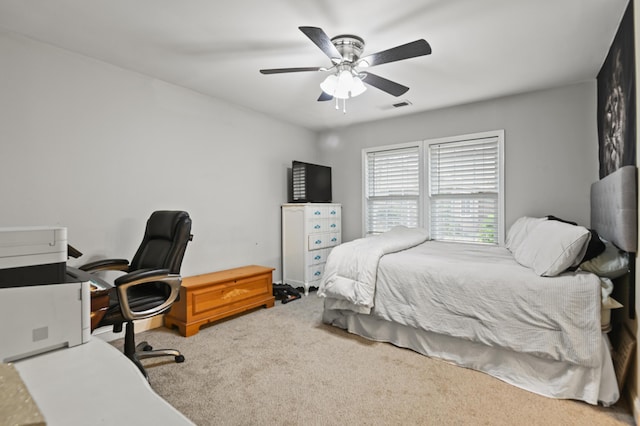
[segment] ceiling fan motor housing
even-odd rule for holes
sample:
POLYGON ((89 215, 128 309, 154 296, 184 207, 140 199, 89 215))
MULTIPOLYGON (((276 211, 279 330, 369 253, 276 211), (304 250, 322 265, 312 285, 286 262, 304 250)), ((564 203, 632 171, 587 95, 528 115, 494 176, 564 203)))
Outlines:
POLYGON ((355 63, 361 56, 365 46, 364 40, 358 36, 352 35, 339 35, 331 38, 331 41, 343 58, 343 62, 355 63))

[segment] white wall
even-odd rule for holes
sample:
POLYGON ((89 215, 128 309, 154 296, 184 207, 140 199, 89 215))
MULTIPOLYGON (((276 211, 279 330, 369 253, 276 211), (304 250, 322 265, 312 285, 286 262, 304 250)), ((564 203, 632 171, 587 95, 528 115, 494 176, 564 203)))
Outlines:
POLYGON ((333 165, 334 200, 343 203, 343 225, 345 242, 361 236, 361 148, 505 128, 507 226, 519 216, 553 214, 589 224, 589 184, 597 179, 596 80, 567 87, 509 97, 354 126, 322 134, 318 150, 315 134, 194 92, 59 49, 10 34, 0 32, 0 136, 0 194, 3 204, 0 226, 48 224, 67 226, 71 243, 85 253, 81 262, 104 256, 130 257, 139 243, 146 218, 155 209, 185 209, 193 216, 195 237, 184 260, 183 273, 188 275, 253 263, 276 267, 276 281, 280 276, 280 204, 286 201, 286 173, 292 159, 333 165))
POLYGON ((524 215, 537 216, 553 214, 588 226, 590 221, 589 204, 590 184, 598 179, 598 151, 596 113, 596 80, 565 87, 497 99, 354 126, 344 129, 324 133, 320 136, 322 163, 333 166, 334 200, 343 204, 343 239, 347 241, 362 236, 361 167, 361 148, 494 130, 505 129, 506 229, 519 217, 524 215))
POLYGON ((278 268, 274 278, 280 277, 280 204, 287 201, 286 175, 292 160, 316 161, 318 156, 315 133, 270 119, 263 115, 232 106, 203 95, 132 72, 8 33, 0 33, 0 198, 2 202, 1 226, 36 225, 58 225, 68 227, 69 242, 86 254, 74 264, 105 256, 131 258, 141 239, 146 220, 152 211, 160 209, 185 209, 192 215, 194 240, 187 251, 182 270, 184 276, 249 264, 259 264, 278 268))

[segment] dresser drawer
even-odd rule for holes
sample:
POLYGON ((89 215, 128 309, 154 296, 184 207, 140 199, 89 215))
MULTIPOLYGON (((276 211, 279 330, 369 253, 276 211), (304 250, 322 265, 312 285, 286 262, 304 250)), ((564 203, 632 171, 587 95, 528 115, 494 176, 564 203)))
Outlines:
POLYGON ((324 234, 312 234, 308 236, 308 250, 315 250, 335 246, 341 243, 341 233, 326 233, 324 234))
POLYGON ((313 218, 313 217, 308 220, 308 230, 309 234, 314 233, 324 233, 329 232, 329 226, 328 219, 320 218, 321 217, 313 218))
POLYGON ((308 236, 308 244, 307 249, 310 251, 321 249, 327 247, 327 243, 329 239, 330 234, 326 233, 321 234, 312 234, 308 236))
POLYGON ((319 205, 315 205, 313 206, 306 206, 307 211, 306 212, 308 218, 330 218, 339 219, 341 215, 341 209, 335 206, 319 205))
POLYGON ((314 250, 306 253, 307 258, 305 263, 308 265, 314 265, 322 263, 325 263, 330 251, 329 247, 324 249, 314 250))
POLYGON ((338 221, 341 217, 341 209, 334 206, 330 206, 332 207, 327 207, 327 215, 331 218, 338 219, 338 221))
POLYGON ((314 233, 321 233, 334 232, 332 233, 340 232, 340 222, 339 218, 310 218, 308 222, 308 230, 309 234, 314 233))
MULTIPOLYGON (((324 271, 325 264, 323 262, 322 264, 318 264, 309 266, 306 271, 305 278, 306 281, 311 282, 315 281, 319 281, 324 271)), ((313 285, 316 286, 316 284, 313 285)))

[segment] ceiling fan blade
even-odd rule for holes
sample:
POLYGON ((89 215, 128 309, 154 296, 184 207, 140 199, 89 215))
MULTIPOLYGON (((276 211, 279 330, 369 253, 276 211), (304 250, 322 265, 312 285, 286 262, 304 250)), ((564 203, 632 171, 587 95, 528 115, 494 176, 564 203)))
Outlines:
POLYGON ((299 67, 297 68, 289 68, 267 69, 262 69, 261 68, 260 73, 265 74, 274 74, 283 73, 300 72, 319 71, 323 68, 319 67, 299 67))
POLYGON ((402 95, 408 91, 410 88, 382 77, 378 76, 367 71, 362 73, 365 77, 362 77, 362 81, 381 90, 390 94, 397 97, 402 95))
POLYGON ((333 96, 328 94, 323 91, 317 100, 317 101, 321 102, 322 101, 328 101, 333 99, 333 96))
POLYGON ((333 44, 330 39, 327 35, 321 28, 302 26, 298 28, 315 44, 335 63, 338 63, 342 61, 343 57, 333 44))
POLYGON ((412 42, 366 56, 358 61, 358 65, 365 66, 372 66, 411 58, 431 54, 431 48, 427 41, 423 39, 420 39, 412 42))

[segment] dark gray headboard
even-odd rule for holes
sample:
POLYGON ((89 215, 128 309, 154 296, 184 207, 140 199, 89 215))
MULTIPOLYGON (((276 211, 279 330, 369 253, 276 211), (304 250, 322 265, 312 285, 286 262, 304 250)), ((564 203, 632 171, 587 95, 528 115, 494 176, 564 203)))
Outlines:
POLYGON ((637 182, 635 166, 625 166, 591 185, 591 228, 595 229, 602 238, 612 242, 619 248, 625 251, 635 253, 637 249, 638 220, 637 203, 637 182))

